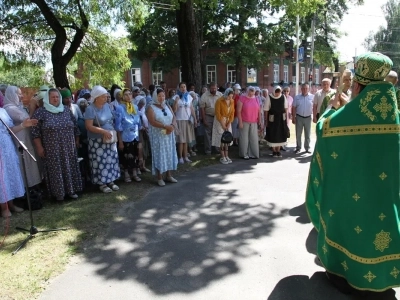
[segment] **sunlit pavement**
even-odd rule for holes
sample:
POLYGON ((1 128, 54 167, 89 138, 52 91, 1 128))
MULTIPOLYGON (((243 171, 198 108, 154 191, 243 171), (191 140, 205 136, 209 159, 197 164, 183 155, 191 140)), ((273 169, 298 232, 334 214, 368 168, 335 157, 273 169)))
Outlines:
MULTIPOLYGON (((303 205, 309 164, 311 157, 307 154, 296 155, 292 152, 283 152, 283 159, 268 157, 265 152, 259 160, 237 160, 229 165, 216 165, 178 177, 178 184, 169 184, 165 187, 153 189, 142 201, 126 206, 112 226, 107 236, 86 249, 84 254, 76 259, 64 273, 53 281, 40 299, 203 299, 212 300, 235 299, 330 300, 355 299, 340 293, 327 281, 322 269, 314 263, 316 248, 315 235, 303 205)), ((392 290, 388 297, 378 299, 396 299, 392 290)))

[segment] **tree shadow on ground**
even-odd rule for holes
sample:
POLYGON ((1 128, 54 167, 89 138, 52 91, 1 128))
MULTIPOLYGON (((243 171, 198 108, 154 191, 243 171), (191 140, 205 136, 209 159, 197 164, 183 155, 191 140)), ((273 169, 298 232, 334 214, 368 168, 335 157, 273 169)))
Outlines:
POLYGON ((225 174, 232 173, 238 176, 251 170, 251 166, 244 164, 232 165, 222 171, 220 166, 214 166, 197 171, 204 179, 194 182, 190 175, 180 176, 178 184, 169 184, 164 188, 155 189, 142 200, 126 208, 122 220, 113 224, 108 235, 103 239, 97 242, 93 249, 84 253, 88 261, 98 266, 96 273, 106 279, 134 280, 144 285, 156 294, 189 293, 197 291, 222 278, 238 273, 240 269, 240 260, 260 254, 249 246, 250 242, 268 236, 274 228, 274 220, 287 215, 288 211, 273 204, 261 204, 254 199, 254 195, 242 194, 240 189, 232 189, 225 174))
POLYGON ((324 272, 315 272, 310 278, 305 275, 295 275, 284 278, 280 280, 268 298, 268 300, 392 300, 396 299, 395 291, 391 289, 381 293, 365 293, 354 291, 354 293, 350 295, 345 295, 339 292, 328 280, 324 272))

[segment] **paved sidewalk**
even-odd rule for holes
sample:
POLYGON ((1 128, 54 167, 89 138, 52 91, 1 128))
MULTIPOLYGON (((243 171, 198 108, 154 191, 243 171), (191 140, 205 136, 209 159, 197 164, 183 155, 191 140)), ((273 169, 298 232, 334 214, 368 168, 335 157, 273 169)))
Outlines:
MULTIPOLYGON (((74 259, 73 263, 63 274, 56 278, 39 299, 45 300, 116 299, 233 300, 335 300, 354 299, 338 292, 326 279, 322 269, 315 264, 315 234, 309 222, 303 205, 310 155, 297 155, 286 152, 286 158, 280 159, 265 157, 258 160, 238 160, 229 165, 216 165, 186 174, 178 178, 179 182, 162 188, 154 188, 142 201, 129 204, 120 211, 120 215, 112 225, 106 237, 87 249, 83 255, 74 259)), ((396 299, 392 290, 379 300, 396 299)))

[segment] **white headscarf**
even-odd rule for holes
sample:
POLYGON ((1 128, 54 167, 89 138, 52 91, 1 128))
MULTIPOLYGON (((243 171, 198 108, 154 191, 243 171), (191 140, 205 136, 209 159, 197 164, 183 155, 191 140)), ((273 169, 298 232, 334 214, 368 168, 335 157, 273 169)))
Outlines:
POLYGON ((64 111, 64 106, 62 103, 62 96, 59 90, 54 88, 49 89, 47 86, 46 88, 42 89, 41 87, 41 95, 43 96, 43 100, 44 108, 48 111, 52 113, 60 113, 64 111), (59 96, 59 104, 57 107, 50 104, 49 99, 50 98, 49 96, 50 92, 57 92, 59 96))
POLYGON ((9 85, 6 89, 4 97, 4 108, 6 108, 8 106, 19 106, 20 104, 20 100, 17 94, 18 88, 18 87, 9 85))
POLYGON ((29 116, 27 112, 23 107, 21 104, 20 100, 17 93, 19 88, 15 86, 8 86, 6 89, 5 93, 4 102, 4 108, 16 125, 20 122, 21 122, 27 118, 29 118, 29 116))
POLYGON ((113 96, 116 101, 117 99, 117 95, 120 91, 121 93, 121 89, 118 89, 118 88, 114 90, 113 96))
MULTIPOLYGON (((106 89, 103 87, 99 85, 93 87, 91 93, 91 97, 90 101, 92 104, 97 97, 98 99, 98 97, 108 93, 106 89)), ((116 95, 115 91, 114 94, 115 95, 116 95)))

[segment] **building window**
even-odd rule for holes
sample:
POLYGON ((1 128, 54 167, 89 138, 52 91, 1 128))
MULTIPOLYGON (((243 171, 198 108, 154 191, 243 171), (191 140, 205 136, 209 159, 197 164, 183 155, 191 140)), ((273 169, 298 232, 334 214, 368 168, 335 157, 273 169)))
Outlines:
POLYGON ((276 83, 280 81, 279 78, 279 64, 274 64, 274 82, 276 83))
POLYGON ((227 82, 234 83, 236 82, 236 70, 234 65, 227 65, 227 82))
POLYGON ((248 67, 247 70, 247 83, 257 83, 257 70, 253 68, 248 67))
POLYGON ((163 80, 162 77, 162 70, 157 71, 159 72, 154 72, 154 70, 152 74, 153 84, 157 86, 161 84, 159 83, 163 80))
POLYGON ((142 81, 141 78, 141 69, 139 68, 132 68, 131 71, 131 79, 132 83, 131 86, 134 86, 134 83, 138 81, 140 82, 142 81))
POLYGON ((305 82, 305 67, 301 67, 301 72, 300 77, 301 81, 300 83, 304 84, 305 82))
POLYGON ((319 79, 319 69, 315 69, 315 81, 313 81, 317 84, 319 84, 320 80, 319 79))
POLYGON ((212 83, 210 82, 215 82, 216 84, 216 65, 208 65, 206 66, 207 74, 207 84, 212 83))
POLYGON ((284 77, 284 82, 287 83, 289 82, 289 67, 288 65, 284 65, 284 75, 283 73, 284 77))

